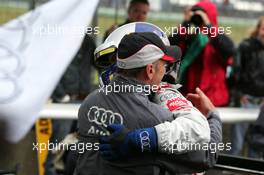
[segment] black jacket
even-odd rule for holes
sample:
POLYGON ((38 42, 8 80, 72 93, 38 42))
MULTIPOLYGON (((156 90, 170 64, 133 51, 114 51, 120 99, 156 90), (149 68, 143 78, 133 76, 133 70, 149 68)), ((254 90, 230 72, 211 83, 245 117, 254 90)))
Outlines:
POLYGON ((250 38, 241 42, 239 46, 238 51, 235 62, 235 75, 237 82, 237 86, 241 92, 243 94, 247 94, 253 96, 260 97, 264 96, 264 46, 258 39, 254 38, 250 38))
POLYGON ((258 117, 254 125, 251 125, 249 129, 249 137, 248 135, 249 143, 250 147, 258 151, 263 152, 264 152, 264 106, 262 106, 258 117))
POLYGON ((87 96, 93 89, 92 80, 92 68, 94 57, 95 43, 93 39, 88 35, 85 35, 85 37, 81 46, 79 50, 74 58, 68 67, 57 86, 52 95, 52 99, 56 102, 66 95, 74 95, 87 96))

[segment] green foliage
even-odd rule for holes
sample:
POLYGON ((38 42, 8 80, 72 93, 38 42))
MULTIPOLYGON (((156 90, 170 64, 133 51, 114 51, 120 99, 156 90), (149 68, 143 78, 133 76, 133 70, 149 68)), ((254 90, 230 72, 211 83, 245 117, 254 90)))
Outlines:
POLYGON ((15 18, 20 15, 26 12, 28 10, 24 8, 5 7, 1 7, 0 5, 0 24, 6 23, 8 21, 15 18))

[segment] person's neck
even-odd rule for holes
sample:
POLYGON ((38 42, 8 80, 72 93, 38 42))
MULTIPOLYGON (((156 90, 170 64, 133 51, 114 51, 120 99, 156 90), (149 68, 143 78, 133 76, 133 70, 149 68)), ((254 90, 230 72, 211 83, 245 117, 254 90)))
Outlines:
POLYGON ((139 76, 135 78, 137 81, 142 82, 142 84, 151 85, 151 82, 149 80, 142 76, 139 76))
POLYGON ((138 78, 126 76, 121 74, 117 74, 114 76, 125 80, 129 80, 131 84, 132 81, 133 83, 134 84, 142 84, 142 85, 146 84, 143 80, 138 78))

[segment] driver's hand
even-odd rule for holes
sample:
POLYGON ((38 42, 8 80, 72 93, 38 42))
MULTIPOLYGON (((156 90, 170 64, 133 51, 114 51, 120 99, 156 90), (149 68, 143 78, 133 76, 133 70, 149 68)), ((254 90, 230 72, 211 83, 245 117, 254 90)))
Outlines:
POLYGON ((208 117, 208 113, 213 110, 215 110, 215 106, 214 106, 209 98, 198 88, 195 89, 196 93, 194 94, 192 93, 188 93, 186 98, 191 101, 196 108, 205 116, 208 117))

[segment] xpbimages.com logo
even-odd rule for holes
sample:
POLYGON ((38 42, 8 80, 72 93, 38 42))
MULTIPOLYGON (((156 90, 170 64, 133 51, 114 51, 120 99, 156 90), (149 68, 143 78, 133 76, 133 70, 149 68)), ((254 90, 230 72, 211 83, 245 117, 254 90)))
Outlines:
POLYGON ((168 143, 167 142, 163 144, 162 147, 161 147, 164 152, 170 152, 171 154, 175 153, 179 153, 185 151, 198 151, 202 150, 204 151, 208 151, 212 153, 215 153, 219 151, 230 151, 231 149, 231 143, 198 143, 186 142, 168 143))
POLYGON ((56 24, 46 24, 32 30, 34 35, 43 36, 61 36, 66 35, 79 36, 83 36, 86 34, 91 34, 96 35, 100 34, 100 27, 98 26, 93 27, 89 26, 84 26, 86 27, 80 26, 64 26, 56 24))
POLYGON ((85 151, 89 151, 93 150, 94 151, 98 151, 99 149, 99 143, 78 143, 80 142, 69 144, 61 142, 56 142, 54 143, 49 141, 46 143, 34 143, 32 144, 33 148, 32 150, 35 150, 40 152, 41 153, 44 151, 48 150, 49 151, 56 151, 54 152, 61 150, 67 151, 69 150, 74 151, 78 151, 78 153, 84 153, 85 151))
POLYGON ((175 35, 182 35, 199 34, 210 35, 211 37, 215 37, 219 34, 222 34, 229 35, 232 33, 231 28, 233 27, 219 27, 213 26, 209 27, 203 26, 204 27, 190 26, 189 24, 186 26, 182 26, 180 23, 180 25, 176 27, 174 26, 166 26, 164 27, 164 31, 166 34, 167 35, 171 35, 172 37, 175 35))
POLYGON ((163 92, 164 89, 161 89, 159 85, 145 85, 137 84, 139 85, 125 84, 116 84, 114 81, 112 84, 101 86, 99 86, 99 92, 101 93, 105 93, 105 95, 108 95, 110 93, 143 93, 145 95, 150 95, 153 91, 153 93, 158 92, 163 92))

